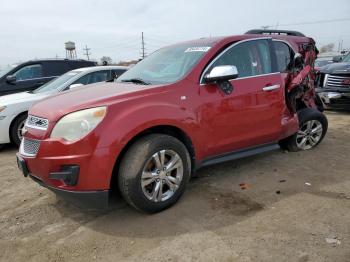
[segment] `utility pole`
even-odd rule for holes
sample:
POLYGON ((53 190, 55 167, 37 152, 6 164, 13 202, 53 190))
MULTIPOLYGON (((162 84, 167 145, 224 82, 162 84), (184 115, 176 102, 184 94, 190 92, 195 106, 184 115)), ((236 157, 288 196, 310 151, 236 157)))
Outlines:
POLYGON ((86 55, 88 60, 89 60, 89 56, 91 55, 91 52, 88 52, 92 49, 90 48, 89 47, 88 49, 87 44, 83 50, 85 51, 84 55, 86 55))
POLYGON ((142 37, 141 41, 142 39, 141 46, 142 59, 144 59, 146 55, 145 50, 144 34, 142 31, 142 37))

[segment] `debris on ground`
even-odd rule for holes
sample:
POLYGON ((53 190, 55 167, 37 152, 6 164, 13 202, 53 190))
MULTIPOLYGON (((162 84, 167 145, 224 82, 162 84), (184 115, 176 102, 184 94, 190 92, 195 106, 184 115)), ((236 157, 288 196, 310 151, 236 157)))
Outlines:
POLYGON ((281 192, 282 191, 278 190, 277 189, 276 194, 280 194, 281 192))
POLYGON ((310 186, 311 186, 311 183, 307 182, 305 182, 305 185, 310 186))
POLYGON ((243 190, 250 188, 249 187, 249 185, 245 183, 240 183, 239 185, 242 191, 243 190))
POLYGON ((287 181, 284 179, 279 180, 280 183, 283 183, 287 181))
POLYGON ((338 236, 332 236, 328 237, 325 239, 328 244, 333 244, 334 246, 336 245, 340 245, 341 243, 341 241, 336 237, 338 236))

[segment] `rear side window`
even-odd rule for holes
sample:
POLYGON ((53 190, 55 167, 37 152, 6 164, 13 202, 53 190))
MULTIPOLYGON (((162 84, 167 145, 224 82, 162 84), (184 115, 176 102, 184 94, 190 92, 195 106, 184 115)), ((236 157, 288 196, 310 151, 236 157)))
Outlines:
POLYGON ((20 69, 13 74, 15 75, 17 81, 34 79, 37 78, 41 78, 42 76, 42 66, 39 64, 34 64, 36 65, 31 65, 25 66, 20 69))
POLYGON ((239 78, 267 74, 272 72, 271 65, 271 57, 269 48, 269 44, 268 40, 254 40, 252 41, 244 42, 236 45, 225 51, 219 57, 213 64, 210 69, 216 66, 225 65, 233 65, 237 67, 239 78))
POLYGON ((286 72, 290 71, 292 64, 291 64, 293 60, 294 55, 294 51, 285 43, 278 41, 273 41, 274 48, 276 55, 277 63, 277 67, 279 72, 286 72))

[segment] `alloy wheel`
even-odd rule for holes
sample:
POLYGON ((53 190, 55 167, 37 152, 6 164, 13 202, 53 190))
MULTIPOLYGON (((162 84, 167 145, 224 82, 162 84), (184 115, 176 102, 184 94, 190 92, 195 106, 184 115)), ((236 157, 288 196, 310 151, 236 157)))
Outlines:
POLYGON ((20 141, 22 140, 23 136, 23 129, 25 125, 26 120, 23 120, 18 126, 17 131, 17 135, 20 141))
POLYGON ((296 143, 298 148, 303 150, 307 150, 313 148, 319 142, 322 137, 323 129, 322 124, 317 120, 309 120, 302 125, 297 134, 296 139, 296 143))
POLYGON ((175 151, 171 150, 162 150, 152 155, 152 156, 146 163, 143 169, 141 177, 141 184, 142 190, 147 199, 154 202, 161 202, 170 199, 179 188, 183 177, 183 162, 179 155, 175 151))

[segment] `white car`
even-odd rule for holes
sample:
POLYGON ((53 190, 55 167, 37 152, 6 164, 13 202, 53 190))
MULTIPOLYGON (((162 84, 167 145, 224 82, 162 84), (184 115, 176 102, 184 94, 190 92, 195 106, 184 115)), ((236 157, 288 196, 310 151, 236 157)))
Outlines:
POLYGON ((119 66, 98 66, 96 67, 90 67, 72 70, 53 80, 47 83, 34 91, 2 96, 0 98, 0 145, 13 142, 19 147, 22 137, 22 130, 27 117, 27 113, 29 109, 34 103, 47 97, 79 86, 100 82, 116 79, 120 75, 126 71, 129 67, 119 66))

